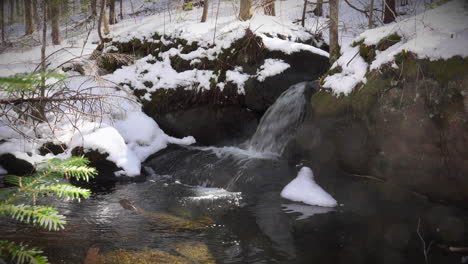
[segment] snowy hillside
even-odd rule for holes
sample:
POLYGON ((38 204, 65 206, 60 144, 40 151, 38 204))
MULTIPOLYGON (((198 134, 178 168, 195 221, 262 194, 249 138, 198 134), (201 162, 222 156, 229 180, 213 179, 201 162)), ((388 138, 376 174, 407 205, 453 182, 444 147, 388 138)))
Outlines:
MULTIPOLYGON (((331 72, 337 72, 325 78, 323 84, 323 88, 329 88, 336 94, 348 94, 360 83, 366 83, 366 74, 370 71, 379 69, 382 65, 392 63, 399 54, 410 53, 416 54, 417 58, 433 60, 446 59, 456 56, 468 57, 468 2, 461 0, 453 0, 434 8, 414 17, 408 18, 396 23, 363 32, 351 43, 342 47, 342 54, 338 61, 332 66, 331 72)), ((399 67, 393 63, 392 67, 399 67)))

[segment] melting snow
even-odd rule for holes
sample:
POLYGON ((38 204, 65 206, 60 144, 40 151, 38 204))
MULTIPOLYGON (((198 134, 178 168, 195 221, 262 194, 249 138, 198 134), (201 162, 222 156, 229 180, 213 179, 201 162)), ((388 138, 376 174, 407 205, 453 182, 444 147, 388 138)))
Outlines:
POLYGON ((281 193, 281 197, 290 200, 298 202, 302 202, 311 205, 316 205, 324 207, 334 207, 337 205, 337 201, 329 194, 325 191, 315 182, 312 170, 307 167, 303 167, 299 172, 297 177, 287 185, 284 188, 281 193))

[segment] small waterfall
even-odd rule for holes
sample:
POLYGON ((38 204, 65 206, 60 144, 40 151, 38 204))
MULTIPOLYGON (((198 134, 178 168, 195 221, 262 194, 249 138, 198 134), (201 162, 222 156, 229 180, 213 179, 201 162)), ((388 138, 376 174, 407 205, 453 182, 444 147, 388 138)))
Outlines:
POLYGON ((294 135, 296 130, 302 122, 305 113, 306 101, 304 94, 306 88, 309 83, 304 82, 292 86, 287 90, 281 94, 274 104, 268 109, 262 118, 258 127, 255 133, 247 144, 247 148, 256 152, 281 155, 289 141, 294 135))

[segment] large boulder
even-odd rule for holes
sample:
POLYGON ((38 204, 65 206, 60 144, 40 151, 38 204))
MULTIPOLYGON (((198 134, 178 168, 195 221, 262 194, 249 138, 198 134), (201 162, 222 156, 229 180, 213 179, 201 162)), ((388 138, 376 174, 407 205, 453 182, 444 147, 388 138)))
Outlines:
POLYGON ((388 66, 368 74, 367 83, 362 85, 348 96, 336 96, 323 89, 312 96, 310 112, 294 143, 295 148, 307 159, 317 166, 335 164, 345 171, 355 175, 376 178, 405 187, 428 196, 431 200, 453 202, 465 207, 468 203, 468 60, 457 57, 444 61, 433 61, 417 59, 410 54, 397 61, 399 69, 388 66))

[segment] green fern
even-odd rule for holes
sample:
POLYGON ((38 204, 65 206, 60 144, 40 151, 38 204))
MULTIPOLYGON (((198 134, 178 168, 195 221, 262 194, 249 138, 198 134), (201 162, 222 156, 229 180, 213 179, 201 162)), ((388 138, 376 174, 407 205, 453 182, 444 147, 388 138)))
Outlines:
POLYGON ((49 264, 47 257, 40 255, 44 252, 36 248, 32 248, 27 245, 19 244, 19 245, 13 242, 2 240, 0 240, 0 255, 7 255, 11 256, 12 260, 17 262, 15 263, 26 263, 45 264, 49 264))

